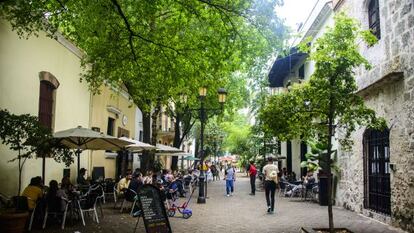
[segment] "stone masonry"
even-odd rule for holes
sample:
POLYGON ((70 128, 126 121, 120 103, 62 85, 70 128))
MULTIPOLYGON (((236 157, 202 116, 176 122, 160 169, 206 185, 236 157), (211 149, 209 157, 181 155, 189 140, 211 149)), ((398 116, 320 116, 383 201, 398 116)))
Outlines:
MULTIPOLYGON (((375 213, 364 208, 364 159, 362 142, 364 129, 360 129, 353 134, 354 146, 352 152, 341 152, 338 161, 341 168, 341 174, 336 197, 336 204, 401 228, 410 232, 414 232, 414 0, 379 0, 381 37, 377 44, 371 47, 361 43, 359 49, 372 65, 372 69, 368 71, 362 68, 356 70, 356 78, 359 89, 359 94, 365 99, 367 106, 375 110, 378 116, 385 118, 390 132, 390 162, 395 167, 391 171, 391 216, 375 213)), ((337 11, 344 11, 361 22, 363 28, 368 29, 368 8, 369 0, 345 0, 343 1, 335 1, 337 11)))

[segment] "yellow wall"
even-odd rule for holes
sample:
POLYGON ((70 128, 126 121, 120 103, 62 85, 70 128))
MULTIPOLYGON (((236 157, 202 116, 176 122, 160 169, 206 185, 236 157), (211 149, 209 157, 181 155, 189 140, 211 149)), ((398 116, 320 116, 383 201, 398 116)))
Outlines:
MULTIPOLYGON (((32 37, 27 40, 18 38, 17 34, 11 31, 10 25, 4 21, 0 21, 0 108, 4 108, 15 114, 29 113, 38 116, 39 84, 39 71, 47 71, 53 74, 61 84, 56 91, 54 130, 58 131, 78 126, 89 127, 89 114, 90 96, 86 83, 79 83, 79 75, 82 71, 80 67, 80 59, 58 41, 48 38, 42 33, 37 37, 32 37)), ((8 150, 5 146, 0 144, 0 192, 9 195, 15 195, 17 191, 18 172, 16 163, 6 162, 15 156, 15 152, 8 150)), ((42 159, 31 159, 26 162, 23 172, 23 189, 29 182, 32 176, 41 176, 42 159)), ((56 163, 53 159, 48 158, 46 163, 46 184, 52 179, 60 181, 63 175, 64 165, 56 163)), ((81 156, 81 167, 88 167, 88 152, 84 152, 81 156)), ((71 177, 73 181, 76 177, 75 165, 71 165, 71 177)))
MULTIPOLYGON (((106 134, 107 133, 108 117, 115 119, 115 123, 114 136, 119 137, 118 132, 118 126, 129 131, 129 137, 133 138, 135 134, 135 114, 136 106, 129 101, 126 94, 110 88, 108 87, 102 87, 100 95, 96 95, 92 97, 92 104, 91 108, 92 112, 91 127, 98 127, 100 131, 106 134), (121 111, 121 112, 117 117, 115 113, 108 111, 108 106, 112 106, 121 111), (124 114, 127 118, 127 123, 124 127, 122 121, 124 114)), ((105 178, 115 178, 116 170, 116 160, 113 158, 107 158, 104 151, 93 151, 91 157, 90 156, 91 161, 89 169, 92 172, 93 167, 105 167, 105 178)))

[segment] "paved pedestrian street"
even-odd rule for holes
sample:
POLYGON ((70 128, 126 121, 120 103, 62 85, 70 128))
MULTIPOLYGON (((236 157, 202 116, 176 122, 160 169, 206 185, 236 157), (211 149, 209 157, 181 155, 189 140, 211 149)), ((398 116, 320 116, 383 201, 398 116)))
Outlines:
MULTIPOLYGON (((196 204, 197 194, 198 189, 194 194, 194 198, 191 203, 190 207, 193 211, 193 216, 188 219, 183 219, 179 213, 170 219, 173 232, 183 232, 187 233, 200 232, 224 232, 228 233, 232 232, 236 233, 243 232, 249 233, 254 232, 292 232, 299 233, 301 227, 311 228, 316 227, 326 227, 328 224, 327 207, 322 207, 315 203, 302 201, 296 198, 289 198, 277 197, 275 214, 271 215, 266 213, 266 209, 264 192, 257 192, 255 196, 249 196, 250 188, 249 180, 246 176, 239 173, 238 178, 235 183, 235 195, 230 197, 225 197, 225 183, 223 180, 219 181, 215 181, 208 184, 208 198, 206 204, 196 204)), ((37 228, 34 232, 106 232, 110 233, 129 232, 133 232, 136 223, 136 219, 131 217, 126 213, 120 214, 119 209, 113 210, 113 203, 107 203, 104 208, 104 217, 100 219, 100 224, 93 223, 91 216, 87 218, 86 227, 81 226, 80 222, 72 225, 69 222, 67 227, 62 231, 56 224, 52 225, 48 225, 46 231, 41 231, 37 228)), ((334 218, 336 227, 345 227, 356 233, 361 232, 373 233, 378 232, 404 232, 402 231, 347 210, 334 207, 334 218)), ((145 232, 142 219, 136 232, 145 232)))

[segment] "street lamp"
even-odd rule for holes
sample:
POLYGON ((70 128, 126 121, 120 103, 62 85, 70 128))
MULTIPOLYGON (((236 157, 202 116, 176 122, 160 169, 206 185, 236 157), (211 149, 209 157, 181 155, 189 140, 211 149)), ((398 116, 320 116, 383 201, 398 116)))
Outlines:
POLYGON ((207 88, 202 86, 199 90, 200 104, 199 115, 201 124, 200 135, 200 165, 199 188, 199 195, 197 201, 198 204, 202 204, 206 203, 206 200, 204 187, 205 173, 203 168, 204 162, 205 151, 204 150, 204 129, 207 118, 208 111, 216 112, 219 110, 221 111, 226 100, 227 91, 223 88, 219 88, 218 92, 219 98, 218 100, 221 105, 221 109, 205 109, 204 104, 205 98, 207 94, 207 88))

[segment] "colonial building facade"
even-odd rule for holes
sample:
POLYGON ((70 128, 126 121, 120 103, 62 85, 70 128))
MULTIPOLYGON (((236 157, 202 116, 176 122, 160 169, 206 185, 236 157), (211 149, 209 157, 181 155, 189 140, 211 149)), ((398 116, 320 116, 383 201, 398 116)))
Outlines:
MULTIPOLYGON (((49 39, 44 33, 40 32, 38 37, 31 37, 27 40, 19 38, 16 32, 11 30, 11 25, 5 21, 0 21, 0 108, 9 110, 12 114, 30 114, 38 117, 42 124, 50 128, 54 132, 75 127, 79 125, 87 128, 90 124, 90 93, 86 84, 79 82, 81 67, 80 59, 81 53, 74 45, 58 34, 58 40, 49 39)), ((0 180, 1 192, 6 195, 17 195, 18 173, 17 162, 7 162, 16 156, 16 152, 8 150, 6 146, 0 144, 0 180)), ((22 188, 28 185, 31 177, 42 175, 42 159, 27 159, 22 172, 22 188)), ((46 159, 45 180, 46 184, 52 179, 61 180, 66 165, 57 163, 51 158, 46 159)), ((81 167, 88 167, 88 152, 84 151, 80 157, 81 167)), ((76 174, 76 166, 72 165, 69 169, 71 174, 76 174)))
MULTIPOLYGON (((307 54, 301 52, 295 47, 290 49, 288 56, 278 58, 273 65, 269 74, 270 94, 277 94, 286 92, 293 83, 300 83, 310 78, 314 69, 314 63, 306 60, 307 58, 307 54)), ((327 27, 328 26, 333 24, 333 9, 331 1, 324 0, 319 2, 309 16, 308 19, 297 31, 302 35, 293 42, 296 45, 311 36, 313 42, 322 35, 327 27)), ((276 153, 281 155, 282 158, 286 158, 281 161, 280 167, 287 168, 287 172, 293 172, 296 174, 296 178, 299 179, 306 174, 306 168, 301 168, 300 163, 305 160, 305 154, 310 150, 306 143, 298 138, 287 142, 280 142, 278 151, 276 153)))
MULTIPOLYGON (((123 89, 118 89, 108 86, 102 86, 100 89, 100 94, 91 96, 92 102, 90 107, 91 115, 91 128, 98 131, 111 136, 133 138, 135 137, 136 117, 136 107, 130 99, 129 94, 123 89)), ((105 178, 117 178, 128 169, 133 169, 133 155, 128 153, 118 154, 117 152, 105 151, 91 151, 89 170, 99 172, 94 176, 100 176, 104 175, 105 178)), ((139 157, 135 156, 135 160, 139 157)))
POLYGON ((353 135, 354 145, 352 152, 342 152, 339 157, 339 164, 342 169, 336 200, 339 205, 402 228, 410 232, 414 232, 414 71, 414 2, 410 0, 342 0, 344 1, 334 1, 334 11, 343 11, 359 21, 364 29, 370 29, 378 39, 378 43, 371 47, 361 43, 360 51, 373 67, 369 72, 361 68, 356 71, 356 79, 359 89, 358 93, 363 97, 367 106, 375 110, 377 114, 385 119, 387 123, 387 129, 380 131, 369 129, 360 129, 353 135))
MULTIPOLYGON (((414 2, 410 0, 337 0, 324 2, 325 6, 310 15, 310 26, 303 25, 302 30, 303 37, 311 36, 315 39, 322 35, 327 26, 332 25, 332 17, 335 12, 343 11, 360 22, 362 28, 371 30, 378 39, 378 43, 373 46, 369 46, 361 42, 359 46, 361 54, 372 64, 372 69, 368 71, 362 68, 356 69, 356 80, 358 87, 358 94, 364 98, 366 105, 375 111, 377 115, 384 118, 387 123, 387 129, 379 131, 367 128, 361 128, 352 135, 354 145, 351 151, 344 151, 338 148, 338 164, 341 169, 338 180, 335 198, 335 204, 381 221, 414 233, 414 74, 414 2)), ((289 55, 276 61, 269 75, 270 87, 273 94, 285 91, 291 83, 308 79, 314 70, 314 63, 305 60, 306 55, 300 53, 293 49, 289 55)), ((293 171, 298 171, 298 160, 305 160, 301 155, 307 148, 299 146, 301 141, 294 140, 290 142, 281 142, 282 154, 288 158, 284 164, 293 171)))
MULTIPOLYGON (((115 136, 135 137, 135 121, 136 107, 129 99, 127 92, 109 87, 102 87, 100 95, 93 95, 85 82, 80 82, 82 52, 75 45, 58 34, 56 40, 48 37, 43 32, 39 32, 39 36, 26 39, 19 38, 16 32, 12 31, 11 25, 5 21, 0 21, 0 108, 9 110, 12 114, 30 114, 39 117, 40 122, 55 132, 79 126, 92 129, 115 136)), ((1 193, 8 196, 16 195, 18 182, 18 170, 16 162, 7 162, 16 156, 15 152, 0 143, 0 179, 1 193)), ((89 176, 93 175, 93 170, 100 170, 106 178, 115 178, 118 170, 116 159, 110 152, 98 151, 84 151, 80 157, 80 165, 89 170, 89 176)), ((69 167, 55 161, 51 158, 46 158, 45 180, 46 184, 53 179, 60 181, 64 174, 69 175, 73 183, 76 178, 76 166, 73 164, 69 167)), ((26 187, 33 176, 42 176, 42 159, 33 158, 27 160, 22 173, 22 188, 26 187)))

